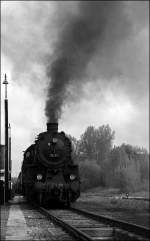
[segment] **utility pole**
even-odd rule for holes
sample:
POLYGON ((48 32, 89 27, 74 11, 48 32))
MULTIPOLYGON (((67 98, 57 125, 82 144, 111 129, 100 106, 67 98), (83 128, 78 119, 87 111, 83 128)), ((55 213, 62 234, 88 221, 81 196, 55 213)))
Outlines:
POLYGON ((3 84, 5 85, 5 98, 4 102, 5 116, 5 179, 4 194, 5 200, 3 201, 8 202, 9 197, 7 196, 9 196, 8 193, 9 188, 8 185, 9 184, 8 177, 8 106, 7 91, 7 87, 8 83, 6 73, 5 76, 3 84))
POLYGON ((11 127, 9 122, 8 131, 8 169, 9 175, 8 173, 9 177, 9 198, 11 198, 11 171, 12 167, 11 156, 11 127))
POLYGON ((1 77, 0 79, 0 147, 1 145, 1 77))

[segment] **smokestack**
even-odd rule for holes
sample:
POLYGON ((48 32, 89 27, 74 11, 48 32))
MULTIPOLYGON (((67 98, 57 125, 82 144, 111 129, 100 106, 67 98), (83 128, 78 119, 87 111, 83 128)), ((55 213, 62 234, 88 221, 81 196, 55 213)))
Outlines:
POLYGON ((58 132, 58 123, 47 123, 47 131, 50 132, 58 132))

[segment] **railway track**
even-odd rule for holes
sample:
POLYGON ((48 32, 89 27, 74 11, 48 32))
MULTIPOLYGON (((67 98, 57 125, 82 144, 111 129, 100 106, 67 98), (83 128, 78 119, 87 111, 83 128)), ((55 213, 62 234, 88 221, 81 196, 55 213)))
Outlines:
POLYGON ((67 209, 58 209, 48 210, 41 207, 40 208, 39 210, 51 220, 58 224, 62 227, 68 232, 72 235, 78 240, 86 240, 90 241, 97 240, 144 240, 149 240, 149 229, 139 226, 120 221, 102 216, 97 215, 77 209, 73 208, 67 209))
POLYGON ((135 200, 137 200, 142 201, 140 200, 145 201, 146 201, 150 202, 150 199, 141 197, 132 197, 128 196, 130 197, 122 197, 122 199, 135 200))

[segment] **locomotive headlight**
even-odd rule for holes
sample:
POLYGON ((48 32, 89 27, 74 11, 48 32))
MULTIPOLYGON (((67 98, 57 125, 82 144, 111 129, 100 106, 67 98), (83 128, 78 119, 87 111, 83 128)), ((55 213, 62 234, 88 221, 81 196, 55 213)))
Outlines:
POLYGON ((56 144, 57 142, 57 138, 53 138, 52 141, 52 142, 56 144))
POLYGON ((37 179, 38 181, 42 180, 42 174, 37 174, 37 179))
POLYGON ((75 180, 76 176, 77 175, 71 174, 70 176, 70 180, 73 180, 71 181, 75 180))

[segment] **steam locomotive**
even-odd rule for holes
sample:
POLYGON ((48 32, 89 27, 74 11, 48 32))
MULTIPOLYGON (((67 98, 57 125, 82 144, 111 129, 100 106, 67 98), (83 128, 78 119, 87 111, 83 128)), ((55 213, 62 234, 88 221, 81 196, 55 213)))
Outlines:
POLYGON ((20 190, 19 190, 22 194, 26 196, 27 200, 32 201, 37 201, 41 205, 50 205, 54 203, 60 203, 68 206, 77 199, 80 195, 80 180, 78 168, 78 165, 75 165, 72 159, 71 154, 71 143, 70 139, 66 136, 64 132, 58 132, 58 123, 47 123, 47 131, 39 134, 34 144, 33 144, 26 149, 24 153, 24 157, 22 166, 21 171, 18 177, 17 185, 20 190))

